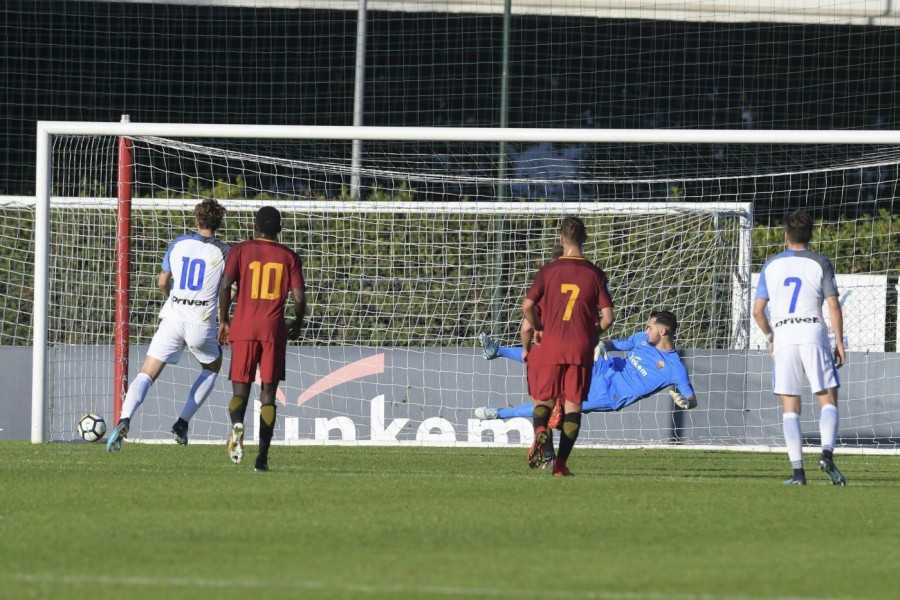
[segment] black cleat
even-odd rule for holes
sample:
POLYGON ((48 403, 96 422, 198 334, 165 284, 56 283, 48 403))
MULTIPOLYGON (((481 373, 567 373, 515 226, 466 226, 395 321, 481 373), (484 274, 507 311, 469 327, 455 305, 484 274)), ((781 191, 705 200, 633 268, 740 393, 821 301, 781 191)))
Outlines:
POLYGON ((267 463, 267 459, 257 457, 254 467, 255 472, 268 472, 269 468, 267 463))
POLYGON ((174 436, 177 443, 184 446, 188 445, 188 423, 179 418, 172 427, 171 432, 174 436))
POLYGON ((796 475, 792 475, 791 477, 783 482, 784 485, 793 486, 795 485, 800 486, 806 486, 806 480, 805 475, 801 476, 796 475))
POLYGON ((553 434, 551 429, 548 429, 548 439, 541 457, 541 469, 548 469, 552 470, 554 466, 554 462, 556 458, 553 443, 553 434))
POLYGON ((834 464, 833 459, 822 456, 820 459, 818 464, 820 469, 827 474, 832 484, 833 485, 846 486, 846 479, 834 464))

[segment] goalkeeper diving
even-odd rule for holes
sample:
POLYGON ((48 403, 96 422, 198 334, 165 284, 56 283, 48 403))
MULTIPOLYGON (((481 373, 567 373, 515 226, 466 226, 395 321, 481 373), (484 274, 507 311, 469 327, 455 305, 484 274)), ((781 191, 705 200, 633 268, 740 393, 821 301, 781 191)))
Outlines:
MULTIPOLYGON (((644 330, 623 339, 601 340, 596 350, 591 382, 587 398, 582 405, 582 412, 617 412, 667 387, 675 386, 668 392, 679 409, 694 409, 698 404, 687 370, 675 348, 674 337, 677 328, 677 317, 667 309, 652 312, 644 330), (608 357, 609 351, 624 352, 625 357, 608 357)), ((528 402, 515 407, 503 408, 481 407, 475 409, 475 417, 484 420, 520 417, 532 418, 534 403, 528 402)), ((501 347, 483 332, 480 337, 485 358, 489 360, 501 357, 523 362, 523 347, 501 347)), ((531 352, 540 351, 540 346, 533 346, 531 352)))

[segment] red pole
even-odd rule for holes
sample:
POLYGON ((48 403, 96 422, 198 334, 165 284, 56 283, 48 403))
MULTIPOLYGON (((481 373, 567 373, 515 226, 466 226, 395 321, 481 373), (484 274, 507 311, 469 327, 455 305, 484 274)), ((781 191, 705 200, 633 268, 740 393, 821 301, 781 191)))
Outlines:
MULTIPOLYGON (((133 173, 133 145, 130 139, 124 136, 119 138, 118 153, 118 196, 117 211, 116 256, 117 269, 116 278, 116 288, 114 359, 113 419, 116 423, 120 415, 125 394, 128 387, 130 279, 130 240, 131 208, 133 173)), ((128 116, 123 114, 122 121, 129 122, 128 116)))

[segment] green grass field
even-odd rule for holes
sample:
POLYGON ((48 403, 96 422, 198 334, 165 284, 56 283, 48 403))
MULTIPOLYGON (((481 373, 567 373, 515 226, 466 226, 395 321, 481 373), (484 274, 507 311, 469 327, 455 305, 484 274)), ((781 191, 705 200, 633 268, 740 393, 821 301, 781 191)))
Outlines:
POLYGON ((108 456, 101 444, 0 443, 0 598, 370 598, 544 598, 589 599, 898 598, 900 585, 900 458, 893 456, 838 456, 849 486, 833 487, 808 455, 808 487, 782 487, 789 470, 784 454, 651 450, 616 451, 577 449, 569 463, 577 477, 557 480, 544 470, 528 471, 523 450, 355 447, 274 447, 270 456, 271 473, 254 473, 251 460, 231 465, 222 447, 126 444, 121 453, 108 456))

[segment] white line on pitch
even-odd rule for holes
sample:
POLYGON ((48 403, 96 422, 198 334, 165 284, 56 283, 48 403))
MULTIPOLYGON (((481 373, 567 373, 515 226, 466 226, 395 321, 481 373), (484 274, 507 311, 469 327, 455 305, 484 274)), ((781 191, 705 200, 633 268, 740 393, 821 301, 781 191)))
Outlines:
MULTIPOLYGON (((554 598, 577 600, 774 600, 774 596, 761 596, 641 592, 538 590, 529 590, 483 587, 442 586, 390 584, 361 584, 295 579, 260 580, 252 579, 163 578, 135 576, 66 575, 46 572, 42 573, 0 573, 0 580, 34 584, 69 585, 76 584, 110 586, 134 586, 182 588, 235 588, 254 589, 279 588, 361 593, 366 594, 396 594, 408 596, 432 596, 519 598, 554 598)), ((778 596, 776 600, 825 600, 818 597, 778 596)), ((841 600, 830 596, 828 600, 841 600)))

